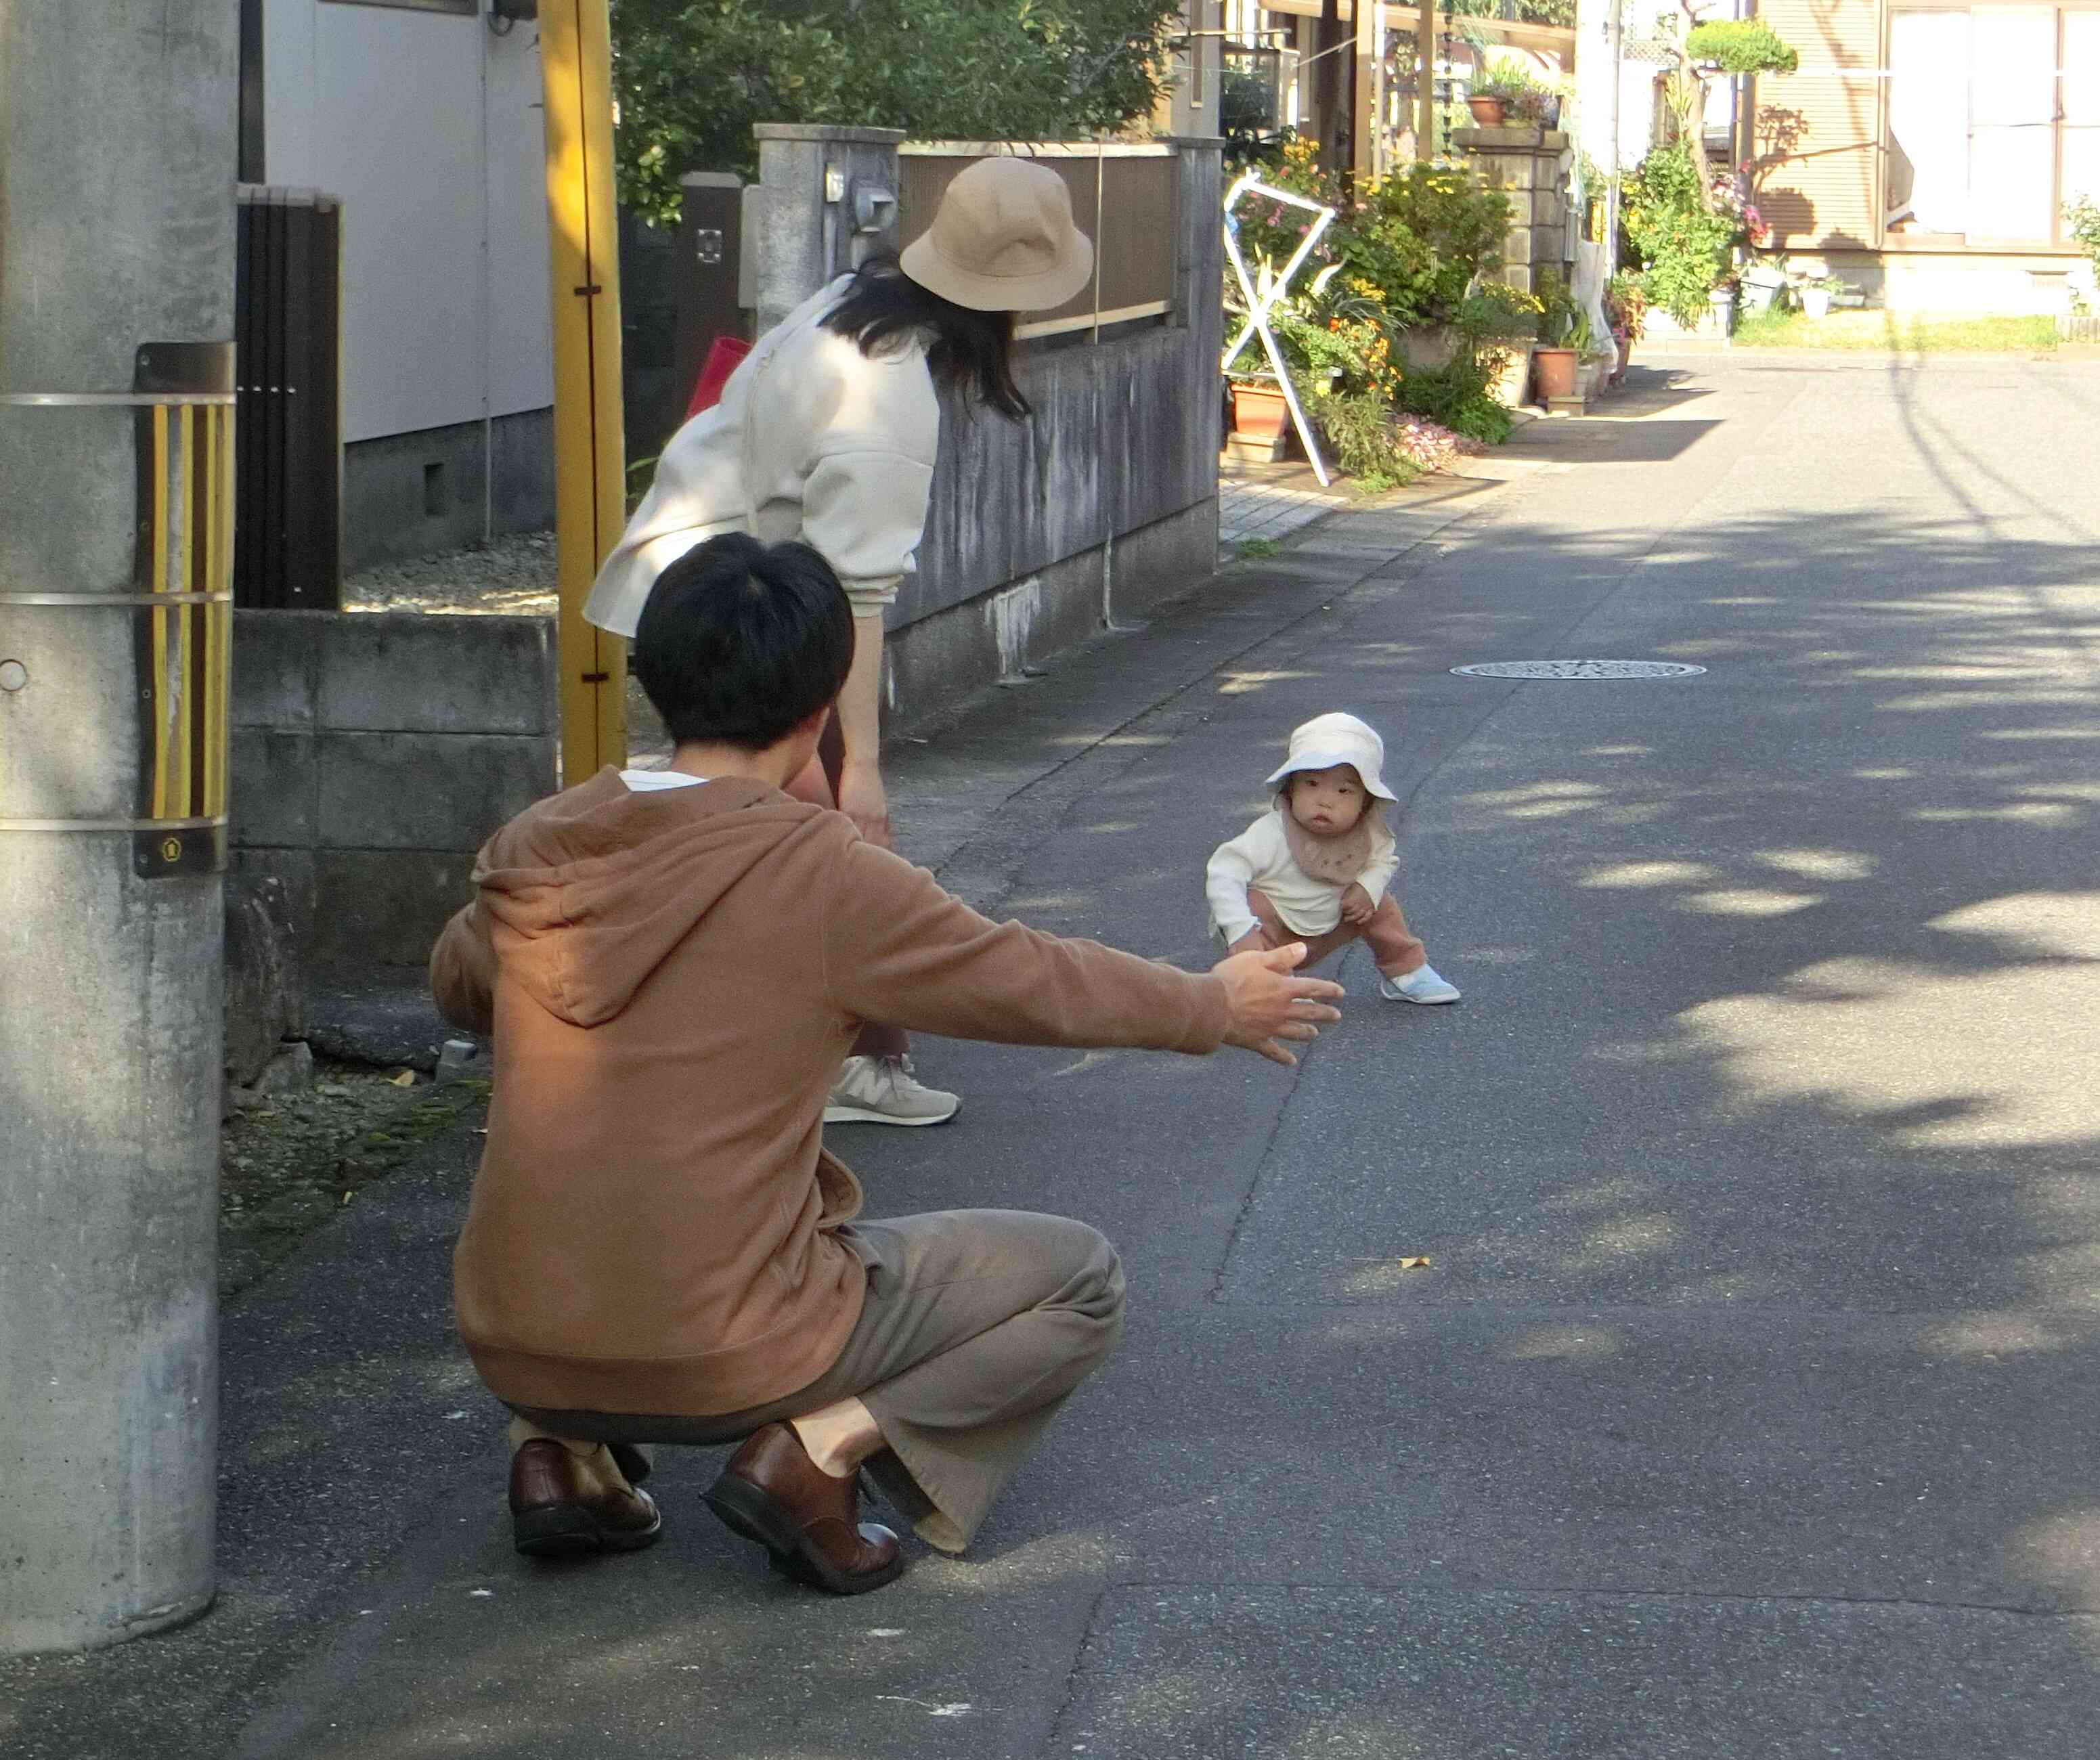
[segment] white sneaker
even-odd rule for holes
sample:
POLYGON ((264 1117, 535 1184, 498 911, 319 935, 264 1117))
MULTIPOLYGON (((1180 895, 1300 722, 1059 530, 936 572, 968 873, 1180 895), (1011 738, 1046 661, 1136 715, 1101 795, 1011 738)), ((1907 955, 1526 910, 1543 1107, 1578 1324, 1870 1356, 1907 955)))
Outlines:
POLYGON ((1398 978, 1381 977, 1380 993, 1384 999, 1423 1004, 1451 1004, 1458 1000, 1462 993, 1427 964, 1398 978))
POLYGON ((915 1079, 909 1057, 882 1058, 854 1056, 845 1058, 825 1108, 824 1123, 867 1123, 915 1127, 941 1124, 955 1116, 961 1105, 958 1096, 928 1087, 915 1079))

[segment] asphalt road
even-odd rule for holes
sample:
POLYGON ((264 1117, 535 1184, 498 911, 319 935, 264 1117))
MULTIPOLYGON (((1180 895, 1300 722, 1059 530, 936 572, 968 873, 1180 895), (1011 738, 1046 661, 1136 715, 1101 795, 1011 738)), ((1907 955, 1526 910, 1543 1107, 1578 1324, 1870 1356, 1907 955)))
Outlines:
POLYGON ((1079 1214, 1118 1240, 1133 1290, 1124 1348, 1065 1414, 966 1562, 923 1555, 895 1588, 839 1603, 784 1586, 699 1505, 714 1456, 664 1451, 667 1537, 650 1554, 550 1569, 508 1550, 499 1424, 446 1334, 443 1256, 466 1174, 456 1144, 352 1214, 228 1315, 227 1596, 198 1627, 105 1657, 0 1670, 0 1747, 39 1755, 929 1758, 1818 1757, 2086 1760, 2100 1728, 2100 369, 2065 364, 1767 368, 1739 359, 1649 373, 1608 420, 1538 425, 1508 451, 1504 483, 1341 518, 1138 635, 1111 642, 902 756, 896 791, 907 842, 980 905, 1189 964, 1202 961, 1202 862, 1251 818, 1291 724, 1343 707, 1383 727, 1404 809, 1402 898, 1463 1004, 1432 1010, 1382 1004, 1361 949, 1341 963, 1349 1011, 1294 1073, 1229 1052, 1209 1061, 921 1043, 921 1073, 968 1097, 951 1127, 835 1133, 880 1213, 986 1203, 1079 1214), (1454 677, 1457 664, 1575 657, 1679 660, 1707 670, 1670 682, 1512 682, 1454 677))

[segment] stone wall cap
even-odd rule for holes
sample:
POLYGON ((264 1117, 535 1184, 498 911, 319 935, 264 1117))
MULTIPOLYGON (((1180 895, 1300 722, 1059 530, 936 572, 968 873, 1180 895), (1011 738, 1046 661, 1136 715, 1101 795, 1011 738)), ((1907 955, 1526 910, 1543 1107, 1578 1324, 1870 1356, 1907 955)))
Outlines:
POLYGON ((1568 148, 1570 137, 1564 130, 1547 130, 1537 125, 1454 130, 1450 137, 1454 144, 1462 148, 1489 151, 1538 149, 1560 152, 1568 148))
POLYGON ((740 174, 734 173, 697 171, 683 174, 678 181, 683 187, 720 187, 739 188, 743 187, 744 180, 740 174))
POLYGON ((776 140, 894 146, 900 144, 907 139, 907 131, 902 130, 832 125, 789 123, 760 123, 753 126, 752 135, 759 141, 776 140))

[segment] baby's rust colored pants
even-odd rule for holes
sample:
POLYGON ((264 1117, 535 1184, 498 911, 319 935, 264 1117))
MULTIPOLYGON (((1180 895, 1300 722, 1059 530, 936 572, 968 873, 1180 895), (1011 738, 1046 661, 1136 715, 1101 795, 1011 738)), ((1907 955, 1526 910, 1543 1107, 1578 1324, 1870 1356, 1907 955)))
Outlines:
POLYGON ((1326 958, 1361 937, 1370 947, 1381 975, 1389 977, 1403 977, 1427 963, 1424 943, 1410 932, 1396 900, 1388 893, 1379 899, 1370 923, 1359 929, 1343 922, 1324 935, 1303 936, 1288 929, 1272 902, 1259 889, 1249 888, 1247 902, 1259 922, 1267 950, 1272 950, 1300 941, 1307 946, 1307 957, 1300 970, 1309 971, 1326 958))

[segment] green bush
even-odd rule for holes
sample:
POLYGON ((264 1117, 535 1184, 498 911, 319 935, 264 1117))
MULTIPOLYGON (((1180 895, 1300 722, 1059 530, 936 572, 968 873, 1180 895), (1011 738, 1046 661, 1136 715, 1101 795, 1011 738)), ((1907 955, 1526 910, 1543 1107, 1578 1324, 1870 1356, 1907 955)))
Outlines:
POLYGON ((1531 338, 1535 335, 1542 315, 1542 302, 1534 295, 1501 283, 1489 282, 1480 286, 1462 302, 1457 317, 1458 326, 1472 340, 1531 338))
POLYGON ((2081 195, 2065 207, 2065 216, 2070 223, 2071 236, 2087 254, 2097 276, 2100 277, 2100 203, 2089 195, 2081 195))
POLYGON ((1421 474, 1421 469, 1396 445, 1390 405, 1383 397, 1365 392, 1322 398, 1312 408, 1312 415, 1336 461, 1365 492, 1376 492, 1406 484, 1421 474))
POLYGON ((1490 444, 1498 444, 1507 439, 1514 424, 1508 411, 1490 393, 1489 360, 1470 346, 1462 350, 1449 365, 1438 370, 1410 373, 1401 385, 1397 407, 1409 413, 1424 417, 1462 435, 1490 444))
POLYGON ((1510 225, 1510 201, 1465 169, 1418 163, 1372 184, 1342 227, 1339 251, 1347 276, 1374 289, 1392 326, 1404 328, 1454 323, 1476 276, 1502 267, 1501 245, 1510 225))
POLYGON ((1764 73, 1795 73, 1798 67, 1798 54, 1760 19, 1718 20, 1694 24, 1685 39, 1685 55, 1695 66, 1715 66, 1730 75, 1751 75, 1764 73))
POLYGON ((1621 205, 1625 232, 1640 261, 1643 283, 1650 304, 1661 307, 1687 328, 1696 324, 1713 290, 1727 274, 1742 223, 1731 216, 1709 212, 1703 203, 1699 174, 1690 145, 1679 139, 1652 149, 1626 183, 1621 205))
POLYGON ((897 126, 923 137, 992 140, 1052 139, 1119 127, 1151 112, 1164 86, 1169 37, 1183 22, 1177 0, 612 0, 613 81, 620 119, 614 144, 620 202, 658 225, 675 223, 681 203, 680 175, 691 170, 753 172, 753 123, 796 121, 897 126))

